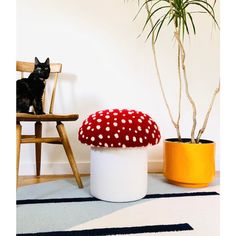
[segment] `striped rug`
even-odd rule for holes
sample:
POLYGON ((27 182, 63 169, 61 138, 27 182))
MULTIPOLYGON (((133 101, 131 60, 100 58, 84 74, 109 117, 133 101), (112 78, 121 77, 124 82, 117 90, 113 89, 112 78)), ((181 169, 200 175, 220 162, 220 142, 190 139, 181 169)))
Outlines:
POLYGON ((167 183, 162 175, 158 174, 149 174, 148 179, 148 193, 144 199, 137 201, 126 203, 114 203, 101 201, 91 196, 89 192, 89 177, 83 177, 84 189, 78 189, 74 180, 70 179, 54 181, 46 183, 38 184, 22 187, 17 190, 17 235, 47 236, 102 235, 139 235, 202 236, 219 235, 219 179, 216 179, 209 187, 200 189, 191 189, 178 187, 167 183))

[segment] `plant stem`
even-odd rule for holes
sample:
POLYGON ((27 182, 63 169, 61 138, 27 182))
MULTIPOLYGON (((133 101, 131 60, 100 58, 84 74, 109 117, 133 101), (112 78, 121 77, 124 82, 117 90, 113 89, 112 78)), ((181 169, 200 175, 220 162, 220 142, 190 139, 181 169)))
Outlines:
MULTIPOLYGON (((163 87, 162 82, 159 71, 157 60, 156 50, 155 46, 155 42, 154 31, 152 33, 152 50, 153 54, 154 62, 155 67, 157 76, 161 90, 162 95, 164 100, 164 102, 167 108, 171 121, 175 128, 177 132, 177 136, 179 141, 181 141, 181 136, 179 127, 179 123, 176 123, 174 120, 172 113, 170 109, 170 107, 167 101, 167 100, 163 87)), ((148 15, 149 17, 150 15, 150 11, 147 1, 146 4, 145 4, 148 15)), ((150 17, 150 22, 152 29, 154 25, 152 20, 150 17)))
MULTIPOLYGON (((177 59, 178 63, 177 62, 178 66, 178 71, 179 87, 179 94, 178 111, 178 116, 176 124, 178 128, 177 131, 177 132, 180 131, 179 128, 180 119, 181 115, 181 108, 182 92, 182 84, 181 73, 180 56, 180 47, 178 44, 178 55, 177 59)), ((170 15, 173 15, 173 8, 172 1, 170 0, 169 1, 171 11, 170 15)), ((179 30, 178 26, 175 20, 175 29, 178 33, 179 35, 179 30)), ((181 136, 179 132, 179 141, 181 141, 181 136)))
MULTIPOLYGON (((177 123, 176 121, 178 128, 179 126, 181 114, 181 108, 182 92, 182 81, 181 74, 180 55, 180 47, 178 44, 178 70, 179 86, 179 101, 178 110, 178 114, 177 123)), ((179 140, 181 141, 181 136, 179 132, 179 138, 180 136, 179 140)), ((179 131, 179 130, 180 129, 176 130, 179 131)))
POLYGON ((192 107, 193 113, 193 123, 191 131, 191 142, 194 143, 195 143, 195 138, 194 140, 196 125, 197 124, 196 117, 197 113, 196 110, 196 106, 194 101, 191 96, 189 92, 188 81, 186 73, 185 60, 185 51, 182 43, 181 42, 180 36, 178 31, 175 31, 174 35, 177 40, 179 46, 181 50, 181 61, 184 78, 185 84, 185 89, 187 97, 192 107))
POLYGON ((202 127, 199 131, 197 137, 197 141, 195 142, 199 143, 201 136, 205 130, 205 128, 206 128, 210 113, 212 109, 216 96, 219 93, 220 89, 220 82, 218 86, 215 90, 213 94, 212 99, 207 112, 205 117, 204 122, 202 127))

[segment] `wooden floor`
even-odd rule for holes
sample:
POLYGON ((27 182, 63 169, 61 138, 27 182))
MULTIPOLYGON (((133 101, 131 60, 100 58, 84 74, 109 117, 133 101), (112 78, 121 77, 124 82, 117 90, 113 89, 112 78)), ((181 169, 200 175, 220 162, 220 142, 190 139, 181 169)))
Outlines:
MULTIPOLYGON (((18 187, 40 183, 52 181, 59 180, 59 179, 74 178, 73 175, 43 175, 39 177, 35 176, 19 176, 18 183, 18 187)), ((217 171, 216 174, 217 177, 219 177, 221 172, 217 171)), ((89 174, 81 174, 81 176, 89 176, 89 174)))
MULTIPOLYGON (((18 187, 20 187, 28 185, 36 184, 46 182, 53 181, 61 179, 71 178, 75 178, 74 177, 73 175, 43 175, 39 177, 35 176, 19 176, 18 179, 18 187)), ((80 175, 83 176, 87 176, 89 175, 83 174, 80 175)))

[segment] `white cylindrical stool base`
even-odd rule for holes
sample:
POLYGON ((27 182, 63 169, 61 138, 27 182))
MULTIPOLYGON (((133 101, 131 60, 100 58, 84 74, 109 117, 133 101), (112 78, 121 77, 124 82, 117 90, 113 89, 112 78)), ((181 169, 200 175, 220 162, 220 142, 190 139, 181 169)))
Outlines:
POLYGON ((92 147, 91 150, 90 183, 90 191, 93 196, 99 199, 107 201, 118 202, 134 201, 143 198, 147 193, 147 153, 145 148, 100 148, 92 147))

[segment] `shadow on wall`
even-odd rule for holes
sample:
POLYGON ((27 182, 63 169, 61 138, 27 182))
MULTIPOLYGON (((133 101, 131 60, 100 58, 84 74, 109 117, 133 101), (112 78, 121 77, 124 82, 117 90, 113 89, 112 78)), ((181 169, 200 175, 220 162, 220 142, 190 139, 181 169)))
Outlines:
POLYGON ((58 97, 57 98, 60 105, 60 110, 64 111, 67 113, 79 113, 81 118, 85 117, 95 111, 96 111, 97 108, 101 106, 101 104, 98 97, 96 97, 86 89, 86 91, 83 91, 80 78, 74 74, 66 73, 61 73, 58 82, 58 97))
MULTIPOLYGON (((69 122, 64 122, 74 155, 77 163, 88 163, 90 159, 90 147, 80 143, 78 140, 78 130, 84 120, 91 114, 100 109, 103 105, 102 101, 96 96, 93 92, 83 88, 85 81, 81 81, 81 78, 74 74, 68 73, 61 73, 58 81, 58 85, 56 94, 55 103, 54 114, 67 114, 74 113, 79 114, 79 118, 77 121, 69 122)), ((46 148, 44 154, 48 157, 48 161, 54 163, 67 163, 67 159, 64 151, 62 145, 59 149, 54 145, 46 148)), ((148 159, 154 164, 152 169, 159 170, 160 168, 158 163, 162 160, 162 155, 160 151, 160 145, 156 146, 148 149, 148 159)), ((54 131, 56 136, 57 134, 55 128, 50 124, 46 124, 45 131, 49 137, 54 131)), ((77 166, 81 172, 80 165, 77 166)), ((52 172, 54 171, 52 166, 52 172)))
MULTIPOLYGON (((81 84, 81 79, 77 75, 69 73, 62 73, 59 75, 56 94, 54 108, 54 114, 79 114, 79 119, 76 121, 68 122, 64 122, 70 142, 75 158, 77 162, 89 161, 90 153, 90 148, 87 146, 81 144, 78 140, 78 130, 84 119, 90 114, 97 110, 101 103, 97 97, 87 91, 83 91, 81 84)), ((44 155, 48 157, 48 162, 67 162, 66 156, 62 146, 59 148, 53 145, 53 147, 48 147, 45 151, 44 155)), ((54 124, 46 124, 44 129, 46 136, 58 135, 54 124)), ((50 82, 49 87, 51 87, 54 85, 50 82)))
POLYGON ((148 148, 148 155, 149 171, 152 172, 162 172, 163 170, 163 148, 161 144, 162 141, 160 141, 160 143, 156 145, 152 146, 148 148))
POLYGON ((160 143, 151 147, 149 147, 148 152, 148 158, 151 160, 162 160, 163 158, 162 150, 160 149, 162 149, 161 145, 160 145, 162 141, 160 141, 160 143))

